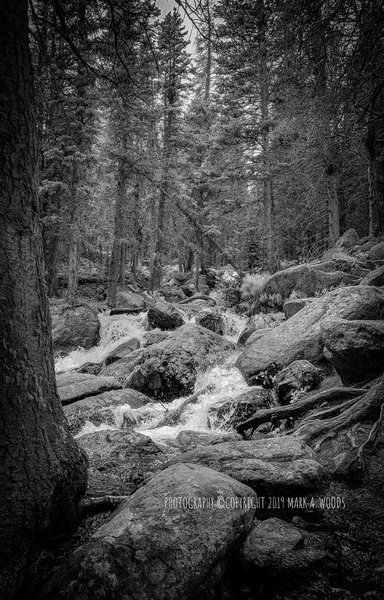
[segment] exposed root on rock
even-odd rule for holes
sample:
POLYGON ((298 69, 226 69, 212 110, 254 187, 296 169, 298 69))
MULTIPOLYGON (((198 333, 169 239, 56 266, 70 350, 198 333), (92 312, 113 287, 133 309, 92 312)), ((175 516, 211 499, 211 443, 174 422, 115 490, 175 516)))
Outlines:
POLYGON ((334 417, 323 420, 318 420, 314 414, 314 419, 309 422, 301 424, 293 434, 302 438, 311 446, 316 440, 315 450, 318 450, 324 441, 344 430, 348 430, 357 423, 373 419, 381 421, 382 406, 384 399, 384 375, 369 391, 352 402, 348 402, 340 414, 334 417))
MULTIPOLYGON (((296 418, 304 414, 313 408, 326 402, 345 400, 350 400, 351 402, 342 403, 333 408, 337 411, 346 405, 350 406, 352 402, 355 403, 357 397, 361 397, 363 391, 359 388, 334 387, 330 389, 317 393, 309 397, 286 406, 280 406, 258 411, 251 417, 237 426, 236 429, 238 433, 242 434, 249 429, 255 429, 260 425, 267 422, 290 418, 296 418)), ((317 419, 318 415, 312 415, 310 420, 317 419)))
POLYGON ((122 496, 106 495, 101 497, 84 497, 80 503, 80 507, 83 517, 100 512, 103 512, 107 510, 115 510, 120 504, 130 497, 126 495, 122 496))

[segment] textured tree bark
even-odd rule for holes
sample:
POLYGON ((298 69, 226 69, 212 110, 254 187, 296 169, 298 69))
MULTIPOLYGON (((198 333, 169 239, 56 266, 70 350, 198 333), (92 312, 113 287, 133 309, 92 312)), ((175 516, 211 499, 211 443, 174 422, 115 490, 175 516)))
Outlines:
POLYGON ((264 200, 268 264, 269 268, 272 273, 279 269, 279 265, 278 250, 276 241, 273 187, 270 154, 270 136, 269 93, 269 78, 267 57, 266 27, 267 29, 264 3, 260 2, 260 16, 258 24, 259 47, 260 59, 260 79, 259 83, 260 91, 260 103, 262 126, 262 155, 264 174, 263 192, 264 200))
MULTIPOLYGON (((126 200, 127 182, 127 176, 124 155, 119 160, 119 164, 117 174, 117 191, 115 211, 114 228, 113 244, 109 266, 108 279, 107 302, 108 306, 112 308, 116 307, 117 287, 120 273, 121 255, 122 241, 124 234, 125 223, 124 212, 126 200)), ((126 148, 126 141, 124 137, 122 141, 122 153, 126 148)))
POLYGON ((0 328, 2 339, 0 345, 0 441, 0 511, 1 517, 0 540, 0 598, 12 599, 21 585, 30 554, 44 536, 66 532, 76 523, 80 498, 84 494, 86 482, 86 459, 70 435, 57 393, 54 372, 49 311, 44 281, 42 242, 38 210, 36 132, 31 61, 28 46, 28 0, 1 3, 0 10, 0 154, 0 226, 2 234, 0 240, 0 328))

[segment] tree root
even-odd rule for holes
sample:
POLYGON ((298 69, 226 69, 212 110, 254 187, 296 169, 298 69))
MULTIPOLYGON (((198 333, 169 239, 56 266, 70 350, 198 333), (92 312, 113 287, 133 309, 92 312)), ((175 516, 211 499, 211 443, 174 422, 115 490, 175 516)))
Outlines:
MULTIPOLYGON (((362 396, 362 390, 358 388, 335 387, 318 393, 313 395, 308 398, 301 400, 286 406, 280 406, 269 409, 261 410, 257 411, 252 417, 241 423, 236 428, 237 432, 242 434, 248 429, 255 429, 260 425, 269 421, 297 417, 305 413, 310 409, 325 402, 329 402, 335 400, 349 400, 354 397, 353 404, 356 400, 354 398, 362 396)), ((344 405, 339 405, 336 407, 338 411, 344 405)))
POLYGON ((213 303, 213 305, 216 305, 216 301, 212 298, 209 296, 201 294, 197 294, 197 295, 192 296, 178 302, 177 304, 180 305, 186 304, 192 302, 196 300, 205 300, 209 302, 213 303))
POLYGON ((299 437, 311 445, 317 440, 315 448, 317 451, 324 441, 334 436, 339 432, 350 428, 357 423, 366 420, 373 419, 378 419, 381 414, 382 405, 384 397, 384 377, 381 377, 370 390, 352 402, 348 402, 342 411, 340 415, 321 421, 317 419, 303 424, 292 434, 299 437))
POLYGON ((115 510, 120 504, 130 497, 126 495, 122 496, 106 495, 99 497, 86 497, 81 500, 80 505, 80 509, 82 513, 83 518, 91 514, 95 514, 99 512, 103 512, 107 510, 115 510))

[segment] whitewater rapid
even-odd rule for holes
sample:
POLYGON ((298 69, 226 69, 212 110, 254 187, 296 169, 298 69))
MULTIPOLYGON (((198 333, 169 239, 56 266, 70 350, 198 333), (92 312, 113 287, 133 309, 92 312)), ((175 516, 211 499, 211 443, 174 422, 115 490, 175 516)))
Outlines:
MULTIPOLYGON (((165 415, 177 408, 184 402, 186 398, 179 398, 165 404, 156 401, 137 409, 131 409, 127 404, 110 408, 114 415, 114 425, 104 422, 97 426, 87 421, 76 437, 96 431, 120 429, 128 426, 132 429, 148 436, 158 443, 166 443, 175 439, 181 431, 190 431, 203 432, 222 431, 231 414, 231 403, 235 397, 247 390, 248 386, 239 370, 234 366, 239 353, 235 349, 222 364, 211 367, 207 370, 198 374, 194 390, 198 395, 198 401, 186 406, 176 424, 159 427, 155 426, 165 415), (223 405, 227 406, 224 419, 218 419, 216 413, 223 405)), ((108 354, 121 344, 134 337, 143 343, 146 330, 146 314, 132 315, 110 315, 106 313, 100 313, 100 341, 97 347, 86 350, 80 348, 62 357, 56 359, 55 368, 57 373, 72 371, 87 363, 102 363, 108 354)), ((246 318, 227 311, 223 314, 226 324, 225 337, 235 343, 245 324, 246 318)), ((194 322, 194 317, 189 318, 185 315, 185 321, 194 322)))

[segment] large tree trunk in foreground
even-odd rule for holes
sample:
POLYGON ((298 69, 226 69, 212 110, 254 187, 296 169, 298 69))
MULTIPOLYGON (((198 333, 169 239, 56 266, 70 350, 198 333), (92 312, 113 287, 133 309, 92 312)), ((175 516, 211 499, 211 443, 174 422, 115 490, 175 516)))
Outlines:
POLYGON ((76 523, 80 498, 84 492, 86 479, 86 460, 68 431, 67 425, 56 390, 50 334, 50 321, 44 279, 41 236, 37 200, 37 168, 35 118, 31 94, 33 87, 31 63, 28 46, 27 0, 14 0, 14 2, 2 2, 0 9, 0 45, 2 59, 0 63, 0 171, 1 175, 0 186, 0 329, 2 337, 0 345, 0 388, 1 392, 0 415, 0 507, 1 518, 0 539, 0 596, 3 600, 13 598, 20 587, 31 553, 44 536, 65 532, 76 523))

